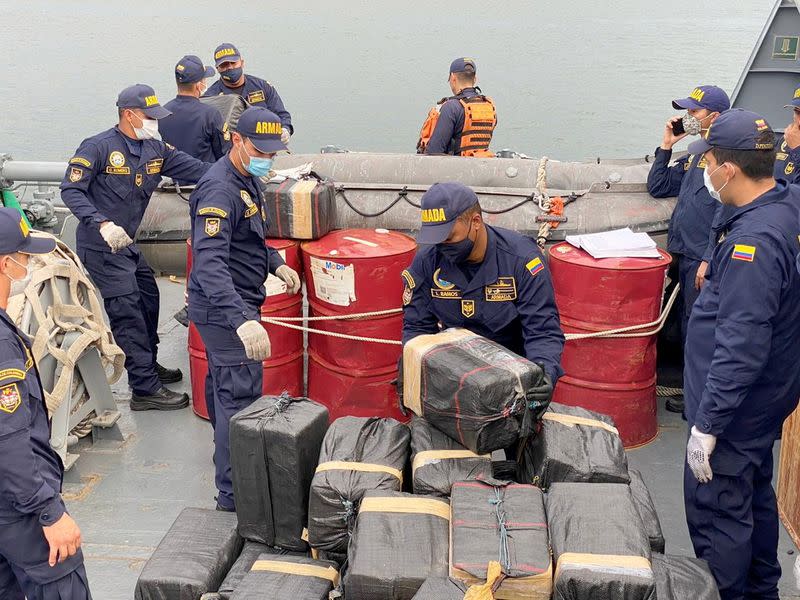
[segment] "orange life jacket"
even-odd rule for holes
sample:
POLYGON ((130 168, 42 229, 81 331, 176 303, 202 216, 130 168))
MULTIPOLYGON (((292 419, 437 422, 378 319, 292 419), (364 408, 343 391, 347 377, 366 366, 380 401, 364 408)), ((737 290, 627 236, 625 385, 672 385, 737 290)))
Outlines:
POLYGON ((464 110, 464 124, 460 138, 460 150, 458 155, 473 157, 491 157, 495 155, 488 150, 493 131, 497 123, 496 110, 492 100, 486 96, 481 95, 468 98, 459 98, 453 97, 440 99, 436 106, 431 108, 421 129, 417 145, 417 153, 424 154, 438 121, 442 104, 451 99, 458 99, 464 110))

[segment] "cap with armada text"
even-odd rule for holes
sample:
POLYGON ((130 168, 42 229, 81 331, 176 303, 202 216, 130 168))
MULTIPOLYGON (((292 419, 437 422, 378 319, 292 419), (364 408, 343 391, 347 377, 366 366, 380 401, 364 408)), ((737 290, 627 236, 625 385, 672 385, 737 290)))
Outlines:
POLYGON ((476 67, 475 62, 473 59, 465 57, 461 57, 452 61, 450 66, 449 73, 476 73, 476 67))
POLYGON ((7 255, 19 252, 26 254, 46 254, 52 252, 56 246, 55 238, 31 235, 29 226, 20 212, 12 208, 1 207, 0 212, 0 255, 7 255))
POLYGON ((158 119, 163 118, 172 114, 170 111, 161 106, 153 88, 144 84, 137 84, 126 88, 120 92, 116 104, 117 108, 134 108, 141 109, 147 118, 158 119))
POLYGON ((248 107, 240 116, 235 130, 243 136, 249 139, 258 151, 265 153, 270 153, 288 149, 281 140, 283 129, 280 119, 274 112, 262 107, 248 107))
POLYGON ((186 55, 176 64, 175 71, 175 76, 177 83, 184 84, 196 83, 204 79, 212 77, 216 74, 213 67, 204 65, 202 61, 198 56, 192 55, 186 55))
POLYGON ((421 216, 422 224, 416 240, 420 244, 440 244, 448 238, 457 218, 480 200, 472 189, 458 182, 434 183, 423 195, 421 199, 421 216))
POLYGON ((214 56, 215 66, 218 67, 223 63, 228 62, 235 62, 241 60, 241 56, 237 48, 232 43, 222 43, 214 50, 214 56))
POLYGON ((774 137, 770 126, 764 118, 758 114, 744 109, 736 108, 724 112, 713 122, 707 131, 705 137, 689 145, 688 150, 690 154, 701 154, 713 148, 719 148, 733 150, 772 150, 774 146, 774 137))
POLYGON ((783 107, 785 108, 800 108, 800 88, 796 88, 794 92, 792 101, 788 104, 783 107))
POLYGON ((730 109, 730 100, 726 92, 717 86, 709 85, 695 87, 687 98, 673 100, 672 105, 674 109, 707 109, 713 112, 722 112, 730 109))

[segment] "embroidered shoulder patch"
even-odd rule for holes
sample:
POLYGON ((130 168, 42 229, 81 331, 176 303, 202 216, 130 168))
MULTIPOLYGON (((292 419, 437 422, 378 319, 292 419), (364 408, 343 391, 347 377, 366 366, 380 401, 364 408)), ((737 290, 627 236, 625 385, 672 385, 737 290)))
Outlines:
POLYGON ((204 229, 207 235, 212 236, 212 237, 218 234, 220 230, 220 218, 206 218, 205 223, 204 229))
POLYGON ((19 389, 16 383, 14 383, 0 388, 0 411, 10 414, 14 413, 21 403, 21 398, 19 389))
POLYGON ((222 218, 227 218, 228 214, 225 210, 215 207, 205 207, 198 210, 198 215, 202 216, 205 215, 214 215, 218 216, 222 218))
POLYGON ((83 169, 76 167, 71 167, 70 169, 69 180, 74 183, 80 181, 83 176, 83 169))
POLYGON ((416 286, 415 280, 411 274, 408 270, 403 270, 401 274, 405 281, 409 289, 413 290, 416 286))
POLYGON ((755 246, 739 244, 736 244, 733 251, 732 258, 736 260, 740 260, 749 262, 753 262, 756 250, 755 246))
POLYGON ((544 265, 540 257, 536 257, 530 261, 526 264, 526 268, 532 276, 535 276, 544 269, 544 265))
POLYGON ((85 158, 79 156, 75 156, 69 160, 69 164, 76 164, 81 165, 87 168, 91 168, 91 162, 85 158))

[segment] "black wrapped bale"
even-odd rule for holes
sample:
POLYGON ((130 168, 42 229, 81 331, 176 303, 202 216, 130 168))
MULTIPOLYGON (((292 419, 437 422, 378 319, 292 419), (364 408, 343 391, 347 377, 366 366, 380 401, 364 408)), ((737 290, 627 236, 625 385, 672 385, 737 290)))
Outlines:
POLYGON ((418 336, 405 344, 403 351, 403 404, 417 415, 423 417, 436 428, 473 452, 483 454, 511 446, 520 438, 522 421, 528 406, 528 392, 543 381, 544 373, 539 366, 517 355, 500 345, 466 330, 455 328, 433 335, 418 336))
POLYGON ((231 600, 253 600, 276 599, 299 600, 327 600, 329 592, 339 584, 339 574, 335 563, 303 557, 265 555, 260 556, 243 579, 231 597, 231 600))
POLYGON ((545 489, 555 482, 629 483, 627 461, 622 442, 611 418, 602 414, 575 407, 553 403, 543 415, 538 433, 530 439, 523 455, 519 480, 524 483, 531 483, 545 489))
POLYGON ((411 437, 412 485, 415 494, 448 497, 453 483, 459 481, 474 480, 480 476, 490 477, 492 473, 491 454, 479 455, 467 449, 434 428, 426 420, 415 416, 410 423, 411 437))
POLYGON ((227 133, 235 130, 238 123, 238 120, 241 114, 248 106, 247 102, 240 96, 236 94, 219 94, 221 95, 210 96, 201 98, 201 102, 214 107, 221 113, 224 123, 223 131, 227 133))
POLYGON ((449 578, 439 577, 431 577, 426 580, 413 597, 413 600, 463 600, 465 594, 467 590, 468 586, 460 581, 449 578))
POLYGON ((244 577, 250 570, 252 566, 261 555, 290 556, 306 556, 306 553, 292 552, 284 549, 278 548, 255 542, 245 541, 244 546, 241 553, 221 584, 218 591, 219 600, 230 600, 233 593, 244 577))
POLYGON ((641 475, 638 471, 632 469, 629 471, 630 477, 630 486, 634 501, 644 526, 645 532, 649 539, 651 551, 663 554, 665 550, 665 542, 659 518, 649 491, 641 475))
POLYGON ((656 583, 657 600, 720 600, 720 596, 716 582, 706 562, 700 559, 659 554, 654 553, 652 557, 652 565, 656 583))
POLYGON ((300 538, 307 522, 308 492, 317 464, 321 444, 328 427, 328 411, 324 406, 304 398, 292 398, 287 395, 277 396, 264 396, 236 414, 230 421, 230 450, 233 488, 239 522, 239 533, 246 539, 295 551, 305 551, 309 546, 300 538))
POLYGON ((354 524, 359 504, 365 492, 369 490, 402 490, 403 470, 408 458, 410 434, 407 426, 391 418, 368 418, 347 416, 336 420, 331 426, 324 439, 316 472, 312 480, 309 504, 308 540, 313 548, 329 552, 342 553, 347 551, 349 532, 354 524))
POLYGON ((281 181, 261 180, 268 224, 267 237, 317 240, 336 228, 336 192, 334 182, 326 179, 320 179, 312 174, 302 179, 287 178, 281 181))
POLYGON ((551 544, 556 566, 554 581, 554 600, 573 600, 577 598, 591 598, 595 600, 655 600, 655 583, 650 561, 651 553, 648 540, 628 485, 600 483, 554 483, 547 494, 546 505, 551 544))
POLYGON ((195 600, 207 592, 216 592, 224 578, 239 555, 242 548, 242 540, 237 531, 236 514, 197 508, 185 508, 178 516, 144 567, 137 582, 135 593, 135 600, 195 600))
POLYGON ((447 577, 450 507, 446 499, 396 492, 367 492, 362 501, 348 551, 348 569, 344 579, 344 590, 347 600, 410 600, 428 577, 447 577))
POLYGON ((549 600, 552 593, 552 568, 543 493, 536 486, 499 482, 470 481, 454 483, 451 496, 451 525, 450 576, 473 586, 486 582, 489 563, 493 561, 499 563, 505 577, 496 591, 495 597, 511 600, 549 600))

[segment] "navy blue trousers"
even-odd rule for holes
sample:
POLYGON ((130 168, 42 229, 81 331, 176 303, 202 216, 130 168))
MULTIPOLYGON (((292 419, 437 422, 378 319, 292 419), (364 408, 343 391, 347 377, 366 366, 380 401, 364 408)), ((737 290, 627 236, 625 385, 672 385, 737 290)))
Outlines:
POLYGON ((679 282, 681 286, 681 293, 682 302, 680 306, 681 310, 681 345, 685 344, 689 318, 690 317, 692 308, 699 295, 700 291, 695 288, 695 279, 697 271, 701 261, 698 261, 683 255, 678 255, 678 270, 679 282))

